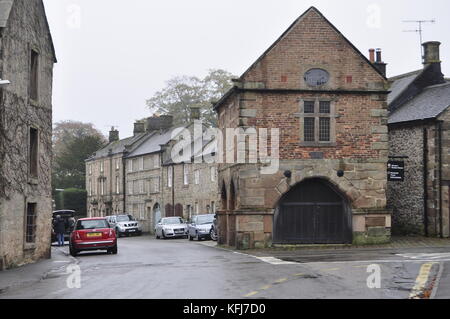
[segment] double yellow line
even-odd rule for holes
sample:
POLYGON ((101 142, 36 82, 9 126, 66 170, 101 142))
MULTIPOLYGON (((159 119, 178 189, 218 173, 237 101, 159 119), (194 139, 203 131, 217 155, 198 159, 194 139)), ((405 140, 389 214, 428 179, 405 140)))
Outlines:
POLYGON ((433 265, 438 264, 435 262, 430 262, 432 263, 427 263, 422 265, 420 270, 419 275, 416 280, 415 285, 413 288, 409 297, 409 299, 420 299, 424 297, 423 294, 425 290, 427 282, 428 282, 433 265))

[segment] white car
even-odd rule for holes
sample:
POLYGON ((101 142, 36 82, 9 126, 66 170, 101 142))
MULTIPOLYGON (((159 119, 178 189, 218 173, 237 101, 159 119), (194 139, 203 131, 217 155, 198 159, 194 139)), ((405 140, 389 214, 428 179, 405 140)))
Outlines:
POLYGON ((167 217, 160 220, 160 221, 156 226, 155 230, 155 234, 157 239, 174 238, 187 238, 187 229, 188 229, 187 225, 182 218, 178 217, 167 217))
POLYGON ((139 236, 142 235, 142 228, 139 222, 135 220, 133 216, 128 214, 120 215, 111 216, 105 217, 109 223, 111 227, 115 229, 118 237, 125 236, 135 235, 139 236))

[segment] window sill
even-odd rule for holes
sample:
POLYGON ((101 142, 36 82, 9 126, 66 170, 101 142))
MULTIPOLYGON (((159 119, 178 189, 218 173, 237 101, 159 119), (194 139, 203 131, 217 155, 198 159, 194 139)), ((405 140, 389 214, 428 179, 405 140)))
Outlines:
POLYGON ((37 100, 30 98, 29 99, 29 105, 35 107, 39 107, 39 102, 37 100))
POLYGON ((25 243, 24 246, 24 251, 31 251, 36 249, 36 243, 25 243))
POLYGON ((333 142, 301 142, 299 145, 303 147, 310 147, 319 148, 336 147, 337 145, 337 143, 333 142))

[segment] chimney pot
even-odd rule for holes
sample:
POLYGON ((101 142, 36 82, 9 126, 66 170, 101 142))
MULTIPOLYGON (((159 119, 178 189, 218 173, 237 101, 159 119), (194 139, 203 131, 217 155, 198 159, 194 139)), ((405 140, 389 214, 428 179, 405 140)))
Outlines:
POLYGON ((379 47, 377 50, 376 48, 376 62, 378 63, 382 63, 382 51, 379 47))
POLYGON ((369 58, 371 63, 375 63, 375 49, 369 49, 369 58))
POLYGON ((379 47, 375 50, 376 54, 376 60, 373 64, 375 68, 377 68, 385 77, 386 75, 387 64, 382 61, 382 51, 379 47))
POLYGON ((422 44, 424 49, 424 62, 422 62, 426 65, 434 63, 441 63, 440 58, 440 47, 441 43, 437 41, 431 41, 422 44))

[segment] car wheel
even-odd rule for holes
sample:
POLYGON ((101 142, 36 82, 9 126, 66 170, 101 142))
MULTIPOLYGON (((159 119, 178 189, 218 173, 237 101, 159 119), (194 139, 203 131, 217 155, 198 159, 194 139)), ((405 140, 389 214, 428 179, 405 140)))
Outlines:
POLYGON ((217 237, 213 228, 212 230, 211 228, 210 232, 210 236, 213 241, 216 241, 217 239, 217 237))
POLYGON ((161 238, 164 239, 166 239, 163 229, 161 233, 161 238))
POLYGON ((196 235, 196 239, 197 241, 201 241, 201 237, 199 235, 197 231, 196 235))
POLYGON ((112 248, 108 250, 108 252, 114 255, 116 255, 118 253, 118 249, 117 245, 112 248))
POLYGON ((116 234, 117 238, 121 238, 121 235, 119 229, 116 229, 116 234))
POLYGON ((71 244, 69 248, 70 254, 72 257, 76 257, 78 253, 78 251, 74 249, 72 245, 71 244))
POLYGON ((188 238, 190 241, 193 241, 194 238, 190 236, 190 235, 189 233, 188 238))

